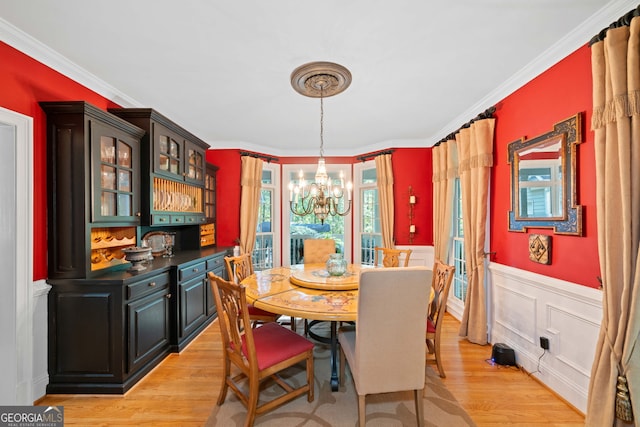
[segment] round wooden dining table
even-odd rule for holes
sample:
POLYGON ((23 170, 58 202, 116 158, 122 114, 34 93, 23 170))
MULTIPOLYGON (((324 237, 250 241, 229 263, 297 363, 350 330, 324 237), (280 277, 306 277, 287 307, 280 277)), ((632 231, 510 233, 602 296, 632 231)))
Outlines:
POLYGON ((341 276, 333 276, 329 275, 324 264, 302 264, 289 267, 280 267, 259 271, 241 281, 246 289, 247 300, 256 307, 274 313, 312 320, 330 321, 331 325, 329 341, 331 348, 331 387, 333 391, 338 391, 337 352, 337 322, 355 321, 357 317, 357 305, 359 278, 361 269, 375 267, 353 264, 349 265, 345 274, 341 276))

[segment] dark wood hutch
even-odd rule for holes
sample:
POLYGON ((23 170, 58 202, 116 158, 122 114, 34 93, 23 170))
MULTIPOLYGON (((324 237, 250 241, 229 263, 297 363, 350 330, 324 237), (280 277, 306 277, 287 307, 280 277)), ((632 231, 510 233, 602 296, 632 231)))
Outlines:
POLYGON ((48 393, 124 393, 170 353, 180 351, 215 318, 215 307, 206 275, 210 270, 225 277, 224 258, 230 249, 215 247, 215 167, 205 163, 206 143, 152 109, 117 109, 105 111, 81 101, 40 103, 47 116, 48 166, 48 282, 52 287, 49 296, 48 393), (154 256, 139 273, 130 270, 122 249, 141 245, 143 236, 159 232, 176 233, 174 257, 154 256), (211 230, 212 236, 205 243, 202 230, 211 230))

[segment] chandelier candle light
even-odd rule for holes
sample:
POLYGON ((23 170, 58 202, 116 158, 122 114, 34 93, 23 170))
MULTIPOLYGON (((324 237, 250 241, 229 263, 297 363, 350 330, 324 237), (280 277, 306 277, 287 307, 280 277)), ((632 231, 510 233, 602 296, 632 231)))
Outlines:
POLYGON ((312 62, 296 68, 291 75, 291 84, 296 91, 305 96, 320 98, 320 155, 314 181, 310 183, 306 182, 303 171, 300 171, 298 182, 289 182, 289 195, 291 211, 296 215, 303 216, 313 213, 323 224, 328 215, 346 216, 351 209, 352 199, 352 183, 348 182, 345 186, 344 174, 342 170, 336 183, 327 174, 324 156, 323 127, 324 112, 323 103, 323 98, 343 92, 351 83, 351 74, 346 68, 338 64, 327 62, 312 62), (342 212, 339 208, 340 199, 344 199, 345 189, 347 196, 346 207, 342 212))

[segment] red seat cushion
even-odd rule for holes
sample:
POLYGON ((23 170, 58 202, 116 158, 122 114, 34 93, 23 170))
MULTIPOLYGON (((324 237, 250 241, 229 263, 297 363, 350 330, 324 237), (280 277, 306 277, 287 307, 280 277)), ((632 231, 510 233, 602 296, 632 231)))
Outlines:
POLYGON ((434 333, 436 332, 436 328, 435 325, 431 319, 427 318, 427 323, 426 327, 427 333, 434 333))
POLYGON ((249 316, 255 315, 260 316, 270 316, 275 317, 278 315, 255 307, 249 304, 248 303, 247 308, 247 309, 249 316))
MULTIPOLYGON (((253 333, 259 370, 263 370, 282 361, 314 348, 314 344, 310 341, 290 330, 281 326, 276 323, 269 323, 253 330, 253 333)), ((247 351, 243 336, 242 352, 247 356, 247 351)))

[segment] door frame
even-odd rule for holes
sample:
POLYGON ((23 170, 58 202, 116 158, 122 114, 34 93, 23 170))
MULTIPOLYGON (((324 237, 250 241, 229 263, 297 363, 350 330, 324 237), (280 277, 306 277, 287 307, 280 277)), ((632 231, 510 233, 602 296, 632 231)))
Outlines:
POLYGON ((2 234, 10 238, 0 245, 0 266, 6 279, 0 286, 5 297, 0 298, 0 317, 6 325, 0 329, 0 340, 7 351, 0 352, 0 364, 7 367, 3 381, 6 385, 0 387, 0 400, 6 404, 25 405, 33 405, 33 354, 34 350, 33 311, 33 300, 34 292, 32 284, 33 268, 33 118, 4 108, 0 107, 0 143, 3 147, 3 154, 0 166, 5 172, 1 175, 14 175, 14 179, 0 184, 0 195, 13 203, 2 203, 0 209, 2 221, 0 227, 10 231, 2 234))

